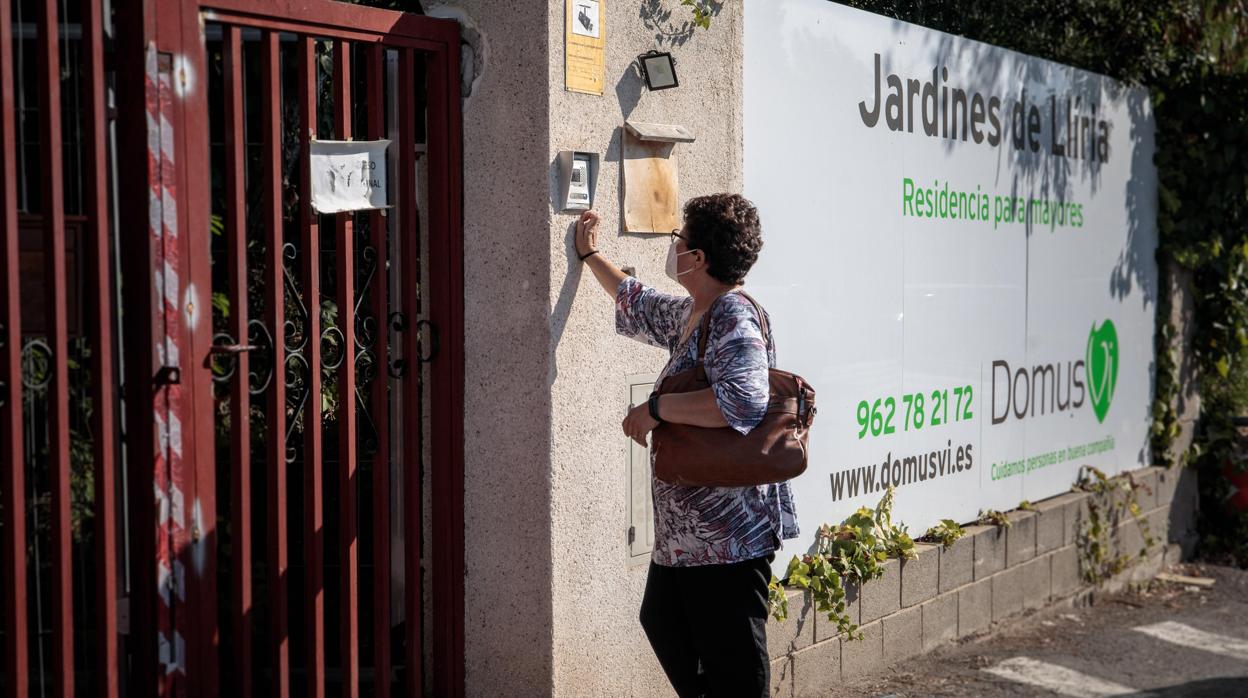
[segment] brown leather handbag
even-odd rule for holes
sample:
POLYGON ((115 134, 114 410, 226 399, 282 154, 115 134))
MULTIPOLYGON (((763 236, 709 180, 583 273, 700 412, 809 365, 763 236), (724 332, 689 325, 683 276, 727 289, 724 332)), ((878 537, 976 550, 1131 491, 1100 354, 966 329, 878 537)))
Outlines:
MULTIPOLYGON (((781 482, 799 476, 807 468, 809 428, 816 414, 814 389, 801 377, 789 372, 770 368, 770 399, 765 417, 745 436, 730 427, 710 428, 663 422, 651 432, 655 476, 664 482, 685 486, 745 487, 781 482)), ((660 394, 690 392, 711 387, 703 364, 713 303, 701 319, 697 362, 695 366, 664 378, 656 392, 660 394)), ((764 338, 770 335, 766 317, 758 303, 746 293, 740 292, 756 309, 764 338)))

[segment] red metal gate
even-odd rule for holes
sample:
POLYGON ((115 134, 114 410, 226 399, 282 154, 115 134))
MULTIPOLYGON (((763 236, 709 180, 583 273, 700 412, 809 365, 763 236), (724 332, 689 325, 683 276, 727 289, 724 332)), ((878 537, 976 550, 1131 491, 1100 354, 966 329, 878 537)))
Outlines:
POLYGON ((74 694, 75 680, 104 695, 376 695, 463 694, 462 304, 459 28, 452 22, 322 0, 216 1, 120 0, 109 24, 98 0, 83 0, 59 15, 54 0, 0 2, 0 68, 3 223, 0 263, 8 272, 0 290, 0 550, 6 694, 74 694), (309 146, 317 139, 389 139, 390 210, 322 216, 310 207, 309 146), (21 227, 42 231, 40 320, 30 322, 31 285, 21 273, 21 227), (66 107, 61 83, 76 68, 82 97, 66 107), (93 500, 81 507, 79 460, 93 485, 93 500), (116 137, 110 136, 107 102, 110 81, 115 85, 116 137), (20 60, 28 47, 37 59, 37 90, 20 60), (73 183, 74 222, 67 227, 65 182, 73 183), (105 73, 104 48, 111 35, 116 73, 105 73), (36 140, 22 130, 33 114, 41 127, 36 140), (27 93, 39 95, 37 110, 24 107, 27 93), (39 165, 22 159, 34 142, 39 165), (26 187, 37 172, 40 184, 33 198, 26 187), (63 131, 62 116, 80 127, 63 131))

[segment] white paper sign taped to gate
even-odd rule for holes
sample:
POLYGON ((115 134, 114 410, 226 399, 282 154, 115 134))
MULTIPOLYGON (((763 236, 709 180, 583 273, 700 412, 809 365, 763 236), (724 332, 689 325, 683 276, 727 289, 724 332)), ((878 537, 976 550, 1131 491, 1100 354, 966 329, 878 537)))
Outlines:
POLYGON ((317 212, 325 214, 351 211, 387 208, 387 187, 385 154, 390 141, 384 139, 372 141, 339 141, 315 140, 311 142, 310 152, 312 205, 317 212))

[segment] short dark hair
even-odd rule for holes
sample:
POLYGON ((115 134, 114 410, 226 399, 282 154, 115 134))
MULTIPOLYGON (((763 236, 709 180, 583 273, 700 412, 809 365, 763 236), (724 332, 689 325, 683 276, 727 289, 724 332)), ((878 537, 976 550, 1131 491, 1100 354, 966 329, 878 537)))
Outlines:
POLYGON ((720 193, 696 197, 689 200, 684 207, 685 232, 688 248, 702 250, 708 261, 708 274, 723 283, 740 284, 756 261, 762 247, 761 226, 757 210, 751 202, 739 194, 720 193))

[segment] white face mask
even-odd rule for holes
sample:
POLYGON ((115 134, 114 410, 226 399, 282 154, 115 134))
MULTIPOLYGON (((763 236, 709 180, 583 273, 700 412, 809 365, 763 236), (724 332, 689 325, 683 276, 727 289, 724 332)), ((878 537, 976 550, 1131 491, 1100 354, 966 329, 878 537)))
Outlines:
POLYGON ((692 272, 694 269, 689 269, 682 272, 678 271, 677 257, 686 254, 691 254, 696 250, 691 250, 679 253, 676 250, 676 240, 670 245, 666 263, 665 273, 668 277, 675 281, 679 280, 679 276, 692 272))

